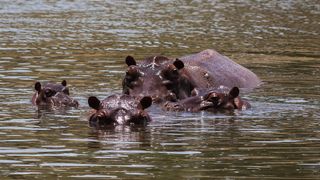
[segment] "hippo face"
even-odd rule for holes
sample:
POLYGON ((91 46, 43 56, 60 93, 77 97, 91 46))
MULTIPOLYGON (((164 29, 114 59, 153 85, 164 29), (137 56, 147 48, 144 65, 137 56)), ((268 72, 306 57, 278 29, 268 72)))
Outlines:
POLYGON ((238 97, 239 93, 240 92, 238 87, 234 87, 228 92, 230 93, 224 93, 212 91, 208 92, 207 94, 203 96, 203 101, 201 104, 201 109, 206 110, 204 109, 221 110, 231 110, 238 109, 237 103, 236 105, 235 103, 235 99, 238 97))
POLYGON ((237 87, 233 87, 228 93, 222 92, 221 93, 221 89, 202 91, 204 90, 200 90, 201 93, 198 95, 196 95, 180 101, 181 102, 168 102, 164 104, 164 108, 165 110, 176 111, 183 111, 183 110, 187 111, 196 112, 204 110, 209 111, 215 112, 219 111, 239 109, 240 110, 244 110, 250 108, 250 104, 239 97, 239 88, 237 87))
POLYGON ((141 100, 138 100, 133 97, 129 95, 123 95, 112 95, 106 98, 102 101, 101 103, 99 99, 93 96, 89 97, 88 102, 89 106, 94 109, 89 118, 90 125, 95 126, 105 126, 126 125, 144 125, 151 120, 151 119, 145 109, 152 105, 152 98, 148 96, 143 97, 141 100))
POLYGON ((154 102, 160 102, 166 100, 174 101, 177 99, 181 99, 185 98, 189 96, 193 88, 192 84, 183 76, 181 75, 180 70, 184 68, 184 63, 178 59, 174 61, 162 56, 157 56, 148 58, 142 62, 138 65, 133 57, 129 56, 126 59, 126 63, 128 66, 123 82, 123 90, 124 94, 128 94, 133 96, 140 97, 147 95, 147 96, 151 96, 154 102))
POLYGON ((37 91, 33 96, 32 101, 33 105, 42 106, 63 106, 78 107, 79 103, 75 100, 69 97, 69 90, 67 86, 66 88, 67 83, 64 79, 60 84, 47 83, 43 88, 40 82, 36 82, 35 85, 35 90, 37 91))

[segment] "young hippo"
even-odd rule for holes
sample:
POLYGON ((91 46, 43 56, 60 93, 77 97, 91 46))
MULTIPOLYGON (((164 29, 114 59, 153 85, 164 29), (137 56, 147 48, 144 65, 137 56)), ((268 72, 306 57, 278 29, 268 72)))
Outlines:
POLYGON ((183 99, 190 96, 192 91, 194 87, 190 84, 188 78, 187 80, 185 76, 181 76, 179 72, 180 69, 184 68, 184 63, 179 60, 168 59, 167 57, 161 56, 156 56, 147 58, 143 61, 137 64, 135 60, 132 56, 127 56, 126 61, 128 68, 122 84, 123 86, 123 93, 137 97, 150 96, 152 97, 153 101, 158 103, 169 100, 170 101, 174 101, 177 99, 183 99))
POLYGON ((178 102, 168 102, 164 103, 163 108, 164 110, 175 111, 182 111, 197 112, 205 110, 206 111, 216 112, 221 111, 238 109, 239 110, 244 110, 250 108, 250 104, 246 101, 242 100, 239 96, 239 87, 234 87, 227 93, 223 87, 223 89, 219 88, 215 89, 207 90, 202 89, 197 91, 194 96, 184 99, 178 102))
POLYGON ((123 95, 112 95, 106 98, 102 102, 97 98, 93 96, 88 98, 88 103, 90 107, 94 109, 91 113, 89 120, 89 125, 97 127, 111 126, 122 125, 144 125, 150 121, 151 119, 145 109, 152 105, 152 97, 146 96, 139 100, 129 95, 123 95))
POLYGON ((79 105, 78 101, 77 101, 73 99, 69 96, 69 90, 67 86, 67 82, 64 80, 59 84, 47 83, 42 87, 41 83, 36 81, 35 85, 35 89, 36 91, 32 98, 32 104, 36 106, 51 107, 78 107, 79 105))

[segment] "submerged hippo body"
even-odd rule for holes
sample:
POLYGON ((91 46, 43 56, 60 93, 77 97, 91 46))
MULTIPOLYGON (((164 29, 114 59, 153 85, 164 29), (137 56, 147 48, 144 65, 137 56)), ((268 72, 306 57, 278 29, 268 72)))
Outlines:
POLYGON ((89 106, 93 109, 89 118, 89 122, 91 126, 100 127, 106 126, 125 125, 144 125, 150 121, 151 119, 145 109, 152 105, 152 101, 151 97, 146 96, 139 100, 129 95, 119 95, 115 94, 107 97, 102 102, 97 97, 92 96, 88 98, 88 102, 89 106))
POLYGON ((194 88, 209 88, 218 87, 222 85, 230 88, 235 87, 250 89, 257 87, 260 83, 259 78, 254 73, 213 50, 208 49, 197 54, 190 55, 177 59, 171 59, 161 56, 156 56, 148 58, 138 64, 136 62, 133 57, 129 56, 125 59, 128 66, 125 77, 123 81, 123 93, 135 96, 147 95, 152 97, 155 102, 159 102, 169 100, 174 101, 178 99, 183 99, 191 96, 191 93, 194 88))
POLYGON ((69 96, 69 90, 67 86, 67 83, 64 79, 60 84, 48 83, 43 86, 42 86, 40 82, 36 82, 35 85, 35 89, 36 91, 32 98, 32 104, 39 107, 78 107, 79 105, 78 101, 75 100, 69 96))
POLYGON ((224 88, 218 87, 220 88, 208 89, 201 89, 197 91, 196 95, 187 98, 176 102, 167 102, 163 104, 163 109, 169 111, 187 111, 191 112, 208 111, 212 112, 225 111, 231 111, 236 109, 241 110, 245 110, 251 107, 251 105, 247 101, 243 100, 239 97, 239 88, 234 86, 231 90, 227 91, 225 90, 229 88, 222 87, 224 88))
POLYGON ((261 84, 260 79, 253 72, 246 68, 236 63, 227 57, 220 54, 214 50, 208 49, 199 53, 182 57, 178 59, 184 62, 185 67, 182 72, 185 74, 195 87, 202 88, 218 87, 222 85, 230 88, 233 87, 237 87, 249 90, 255 88, 261 84))

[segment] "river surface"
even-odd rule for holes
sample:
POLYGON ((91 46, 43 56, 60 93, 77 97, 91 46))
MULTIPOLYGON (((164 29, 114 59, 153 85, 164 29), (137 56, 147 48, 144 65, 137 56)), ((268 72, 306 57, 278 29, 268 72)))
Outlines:
POLYGON ((151 1, 145 0, 127 1, 39 0, 22 1, 17 0, 0 0, 0 175, 1 179, 134 179, 269 179, 320 179, 320 12, 320 4, 315 1, 235 1, 169 0, 151 1), (89 127, 87 121, 89 108, 87 104, 87 98, 92 95, 102 98, 115 93, 121 93, 121 82, 126 66, 123 59, 129 54, 140 60, 147 56, 156 55, 164 55, 170 57, 179 57, 198 52, 209 48, 213 48, 256 73, 264 81, 263 85, 250 93, 241 95, 252 103, 252 109, 224 114, 205 113, 165 112, 154 106, 147 110, 154 120, 144 128, 118 127, 114 129, 98 130, 89 127), (63 78, 67 80, 72 97, 80 101, 81 108, 38 112, 31 104, 30 100, 34 91, 34 82, 61 82, 63 78))

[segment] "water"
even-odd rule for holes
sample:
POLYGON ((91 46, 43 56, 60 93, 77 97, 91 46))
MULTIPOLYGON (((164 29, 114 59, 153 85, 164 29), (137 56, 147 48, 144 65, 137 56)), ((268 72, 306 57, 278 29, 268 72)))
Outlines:
POLYGON ((218 1, 209 2, 199 0, 191 1, 92 1, 68 0, 54 1, 34 1, 2 0, 0 7, 0 179, 42 179, 46 178, 103 179, 141 179, 145 178, 188 179, 256 179, 260 178, 273 179, 320 179, 320 174, 320 90, 320 53, 320 6, 314 1, 218 1), (263 80, 264 84, 250 94, 242 95, 252 103, 253 109, 226 114, 196 113, 178 113, 164 112, 155 106, 148 110, 154 121, 144 128, 118 127, 114 129, 99 131, 88 127, 87 116, 89 108, 86 103, 89 96, 93 95, 103 98, 108 95, 121 92, 121 82, 125 68, 124 58, 128 55, 141 59, 147 56, 160 54, 171 57, 179 57, 209 48, 213 48, 253 71, 263 80), (67 80, 73 97, 80 101, 81 107, 77 109, 46 111, 37 112, 30 102, 35 81, 48 81, 59 82, 63 79, 67 80))

